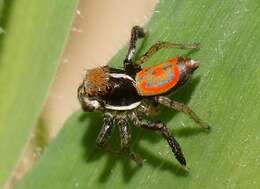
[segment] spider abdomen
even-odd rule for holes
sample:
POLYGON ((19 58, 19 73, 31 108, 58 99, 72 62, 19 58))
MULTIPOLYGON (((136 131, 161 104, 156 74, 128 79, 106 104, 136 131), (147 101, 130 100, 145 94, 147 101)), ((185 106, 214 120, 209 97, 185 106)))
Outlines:
POLYGON ((198 67, 198 63, 188 58, 176 57, 177 58, 173 58, 168 61, 155 66, 147 67, 143 68, 141 71, 136 74, 136 88, 139 95, 144 96, 152 96, 166 93, 175 87, 180 85, 190 78, 190 74, 198 67))

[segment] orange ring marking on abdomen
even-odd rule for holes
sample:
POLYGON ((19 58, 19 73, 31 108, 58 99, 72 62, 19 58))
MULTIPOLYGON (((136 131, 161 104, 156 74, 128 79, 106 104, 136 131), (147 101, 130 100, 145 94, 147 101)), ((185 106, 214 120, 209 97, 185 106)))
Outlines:
POLYGON ((173 59, 169 61, 172 65, 173 73, 173 79, 169 82, 163 85, 159 86, 151 87, 147 87, 147 83, 149 83, 145 80, 141 82, 140 83, 139 88, 140 86, 141 91, 138 91, 142 94, 140 95, 149 96, 159 94, 166 92, 174 86, 176 85, 179 80, 180 76, 180 72, 178 66, 176 65, 177 59, 173 59))

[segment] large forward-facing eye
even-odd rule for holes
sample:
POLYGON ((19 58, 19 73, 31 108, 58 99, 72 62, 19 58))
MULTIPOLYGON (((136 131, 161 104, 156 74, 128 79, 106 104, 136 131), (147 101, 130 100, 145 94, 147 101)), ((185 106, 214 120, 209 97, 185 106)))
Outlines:
POLYGON ((82 108, 85 110, 83 111, 87 111, 89 112, 97 110, 101 105, 97 100, 92 100, 88 98, 85 97, 84 100, 85 102, 82 108))

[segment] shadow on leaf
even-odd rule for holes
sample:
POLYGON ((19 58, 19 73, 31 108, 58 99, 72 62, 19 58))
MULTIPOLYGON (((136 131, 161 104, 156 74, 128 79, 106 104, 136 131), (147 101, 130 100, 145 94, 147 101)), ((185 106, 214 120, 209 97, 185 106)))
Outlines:
POLYGON ((0 18, 0 27, 3 28, 4 32, 2 33, 0 33, 0 52, 2 51, 3 45, 3 41, 6 34, 5 32, 8 26, 9 20, 10 22, 10 17, 12 16, 11 14, 14 2, 16 1, 14 0, 7 0, 9 1, 4 1, 4 5, 2 14, 0 18))
MULTIPOLYGON (((97 136, 100 128, 102 124, 102 118, 100 114, 94 113, 85 113, 81 118, 89 119, 90 123, 89 124, 82 141, 84 152, 83 156, 86 162, 90 163, 98 160, 102 157, 106 156, 106 162, 101 175, 99 176, 99 180, 102 184, 110 179, 111 172, 118 162, 122 164, 123 178, 125 182, 129 182, 133 177, 138 170, 142 169, 142 166, 138 166, 135 162, 131 161, 128 157, 124 155, 120 155, 102 150, 96 147, 95 142, 97 136)), ((147 140, 154 143, 158 140, 160 140, 161 136, 155 133, 150 132, 146 133, 139 129, 133 129, 133 144, 132 146, 134 151, 139 155, 146 160, 143 166, 150 166, 154 168, 159 168, 160 170, 164 170, 169 171, 176 175, 182 176, 186 176, 187 172, 180 167, 181 166, 175 164, 174 161, 169 160, 165 160, 163 157, 159 157, 153 153, 149 152, 138 143, 142 140, 147 140)), ((120 147, 119 134, 115 126, 113 134, 109 142, 113 148, 118 150, 120 147)))

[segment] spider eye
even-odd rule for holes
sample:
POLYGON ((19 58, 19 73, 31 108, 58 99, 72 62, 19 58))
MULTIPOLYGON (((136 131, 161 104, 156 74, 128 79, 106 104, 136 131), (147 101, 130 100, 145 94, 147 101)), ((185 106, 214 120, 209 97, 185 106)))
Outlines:
POLYGON ((85 102, 82 108, 85 110, 83 111, 87 111, 89 112, 97 110, 101 105, 98 101, 93 99, 93 100, 89 98, 84 98, 84 102, 85 102))
POLYGON ((87 94, 85 90, 84 85, 81 85, 78 89, 78 98, 81 104, 83 110, 89 112, 93 111, 97 109, 101 106, 97 99, 96 99, 88 94, 87 94))

